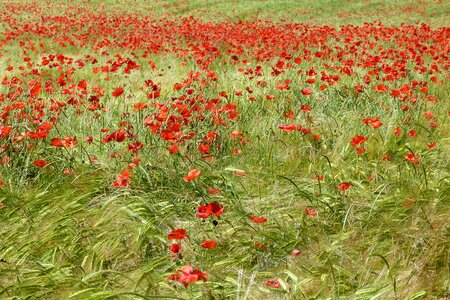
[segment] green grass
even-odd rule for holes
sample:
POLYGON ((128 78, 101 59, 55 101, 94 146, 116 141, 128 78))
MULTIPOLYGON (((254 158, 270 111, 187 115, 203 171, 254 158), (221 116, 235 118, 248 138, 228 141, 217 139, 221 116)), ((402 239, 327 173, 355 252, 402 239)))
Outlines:
MULTIPOLYGON (((105 1, 39 2, 38 8, 1 9, 3 38, 9 29, 19 31, 6 16, 13 16, 19 24, 40 24, 43 16, 61 16, 82 21, 50 37, 30 31, 1 42, 0 68, 8 79, 16 76, 21 81, 15 86, 1 85, 0 109, 24 101, 25 109, 14 109, 0 126, 13 125, 15 138, 22 132, 36 131, 38 125, 20 115, 34 116, 40 101, 44 102, 44 122, 57 118, 47 139, 24 138, 22 143, 0 138, 0 158, 8 156, 10 161, 0 164, 0 203, 5 204, 0 209, 0 299, 394 299, 447 299, 450 295, 448 220, 450 191, 448 71, 448 58, 438 61, 441 74, 418 73, 412 61, 408 61, 408 76, 386 84, 396 89, 413 80, 428 82, 428 92, 414 91, 406 102, 373 90, 376 80, 363 93, 356 93, 353 87, 362 81, 368 70, 356 65, 354 77, 339 73, 340 81, 320 91, 320 70, 335 74, 333 69, 324 67, 322 58, 314 57, 278 76, 270 75, 278 56, 258 62, 250 50, 239 55, 242 62, 233 65, 226 43, 218 44, 221 53, 208 68, 217 74, 217 81, 210 81, 192 53, 184 57, 175 53, 151 53, 143 58, 144 50, 108 46, 93 51, 90 45, 103 40, 102 32, 111 29, 111 40, 121 42, 134 33, 147 31, 126 22, 125 12, 137 17, 148 14, 154 19, 177 20, 191 15, 202 20, 234 26, 239 19, 255 23, 248 35, 267 19, 287 24, 297 22, 334 27, 381 20, 390 26, 423 22, 437 29, 448 25, 449 4, 444 1, 251 1, 128 1, 105 1), (170 143, 153 134, 144 125, 158 110, 152 103, 170 103, 171 98, 189 95, 186 90, 173 91, 174 84, 190 80, 189 71, 199 71, 199 79, 191 82, 192 94, 201 110, 193 112, 182 132, 195 134, 195 138, 179 143, 180 151, 172 156, 167 150, 170 143), (104 110, 90 111, 87 104, 72 107, 69 103, 59 113, 49 108, 53 99, 67 103, 69 96, 61 93, 73 83, 76 93, 79 80, 88 80, 89 95, 94 95, 93 87, 98 86, 105 91, 99 102, 104 110), (56 81, 61 72, 73 69, 64 88, 55 84, 56 94, 41 92, 39 101, 29 95, 31 79, 56 81), (186 265, 208 272, 207 282, 195 282, 187 288, 166 278, 186 265), (215 113, 207 110, 206 100, 217 99, 223 90, 229 95, 218 106, 237 104, 237 118, 221 113, 228 126, 214 124, 215 113), (141 67, 126 74, 122 72, 94 75, 92 67, 111 66, 119 54, 134 61, 141 67), (174 228, 185 228, 190 238, 181 240, 183 259, 178 259, 170 253, 167 235, 174 228), (76 63, 60 65, 62 69, 44 67, 42 57, 61 53, 70 58, 84 60, 85 67, 76 68, 76 63), (216 201, 225 207, 220 220, 211 217, 203 220, 195 216, 198 206, 216 201), (121 127, 120 121, 128 121, 136 138, 129 137, 123 142, 102 143, 105 136, 121 127), (130 187, 116 188, 111 185, 136 155, 142 160, 132 171, 130 187), (101 28, 82 45, 59 44, 53 38, 67 38, 101 28), (211 160, 196 149, 207 133, 216 130, 218 137, 211 145, 211 160), (293 122, 309 128, 321 137, 317 142, 311 134, 281 131, 278 126, 293 122), (72 148, 51 147, 50 139, 75 136, 79 144, 72 148), (355 135, 368 136, 365 155, 357 155, 350 142, 355 135), (149 78, 161 87, 161 97, 156 100, 147 100, 148 88, 141 88, 149 78), (239 69, 262 65, 262 76, 251 79, 239 69), (181 179, 193 168, 203 171, 196 180, 186 183, 181 179), (360 120, 377 116, 384 123, 376 130, 360 120), (307 85, 305 72, 312 67, 317 69, 316 83, 307 85), (101 11, 107 21, 116 18, 124 22, 89 23, 101 11), (128 149, 128 144, 138 140, 145 146, 134 155, 128 149), (411 152, 417 153, 422 161, 412 165, 404 157, 411 152), (216 240, 219 246, 206 250, 199 245, 204 240, 216 240), (252 215, 267 217, 267 222, 258 225, 249 221, 252 215), (277 279, 281 288, 270 288, 263 283, 270 279, 277 279), (139 102, 150 104, 144 111, 133 111, 133 105, 139 102), (110 93, 120 85, 126 92, 115 99, 110 93), (276 89, 287 79, 293 80, 289 90, 276 89), (48 165, 39 169, 32 163, 37 159, 45 159, 48 165), (314 94, 304 97, 301 90, 307 86, 313 86, 314 94), (337 189, 342 182, 350 182, 353 186, 344 192, 337 189), (289 109, 295 110, 296 119, 283 117, 289 109), (305 208, 316 208, 317 216, 307 216, 305 208), (13 100, 9 100, 19 87, 26 91, 13 100), (244 141, 229 136, 235 131, 241 131, 244 141), (310 104, 310 114, 300 113, 301 107, 310 104), (221 188, 220 194, 209 194, 207 188, 221 188), (397 126, 404 132, 397 138, 392 137, 397 126), (431 121, 423 116, 429 110, 436 118, 431 121), (90 64, 85 55, 97 58, 97 64, 90 64), (417 130, 416 138, 406 136, 411 129, 417 130), (435 140, 438 147, 428 150, 427 145, 435 140), (93 144, 84 141, 89 134, 95 138, 93 144), (290 254, 295 248, 302 251, 298 257, 290 254), (380 160, 384 154, 391 154, 392 160, 380 160), (26 66, 25 57, 31 57, 32 66, 26 66), (41 72, 40 77, 29 72, 34 68, 41 72), (232 155, 232 149, 241 149, 241 155, 232 155), (158 68, 151 70, 148 61, 153 61, 158 68), (266 94, 276 95, 274 100, 266 100, 266 94), (426 96, 436 96, 438 103, 434 103, 426 96), (430 127, 430 122, 438 123, 437 129, 430 127), (101 128, 110 128, 109 133, 102 133, 101 128), (46 51, 38 50, 41 42, 46 51), (67 168, 74 174, 63 174, 67 168), (323 182, 314 178, 324 176, 323 182)), ((331 38, 325 44, 307 45, 312 52, 334 49, 324 63, 337 64, 333 59, 342 43, 331 38)), ((404 49, 393 40, 385 41, 378 36, 370 41, 388 49, 404 49)), ((180 36, 179 48, 202 41, 198 36, 180 36)), ((177 116, 183 115, 181 109, 170 107, 169 112, 177 116)), ((8 1, 9 7, 23 6, 23 1, 8 1)), ((214 33, 207 28, 194 30, 195 34, 214 33)), ((283 25, 267 23, 266 31, 283 25)), ((375 47, 366 51, 379 55, 382 51, 375 47)), ((430 37, 429 44, 437 48, 438 42, 430 37)), ((448 34, 441 32, 441 41, 449 40, 448 34)), ((88 103, 88 96, 72 96, 88 103)), ((302 48, 291 53, 302 55, 302 48)), ((45 24, 62 24, 56 20, 45 24)))

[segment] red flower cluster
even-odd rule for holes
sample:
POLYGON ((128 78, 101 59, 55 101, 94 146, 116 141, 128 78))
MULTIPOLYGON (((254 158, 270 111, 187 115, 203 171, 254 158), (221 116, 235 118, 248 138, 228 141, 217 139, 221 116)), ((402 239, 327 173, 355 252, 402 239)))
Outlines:
POLYGON ((194 283, 197 281, 201 280, 205 282, 207 281, 206 275, 207 277, 208 273, 207 272, 203 272, 198 269, 193 269, 193 267, 189 265, 185 266, 180 270, 176 273, 170 275, 167 279, 169 281, 175 281, 179 282, 185 286, 187 288, 189 284, 194 283))

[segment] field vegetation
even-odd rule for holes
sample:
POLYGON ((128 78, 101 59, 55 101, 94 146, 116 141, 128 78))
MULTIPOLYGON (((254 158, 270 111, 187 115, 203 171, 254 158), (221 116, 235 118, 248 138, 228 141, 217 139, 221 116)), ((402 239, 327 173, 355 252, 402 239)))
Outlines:
POLYGON ((448 219, 450 192, 449 94, 450 4, 445 1, 356 1, 220 1, 216 0, 162 1, 111 0, 107 1, 0 1, 0 81, 0 299, 434 299, 448 299, 450 292, 448 219))

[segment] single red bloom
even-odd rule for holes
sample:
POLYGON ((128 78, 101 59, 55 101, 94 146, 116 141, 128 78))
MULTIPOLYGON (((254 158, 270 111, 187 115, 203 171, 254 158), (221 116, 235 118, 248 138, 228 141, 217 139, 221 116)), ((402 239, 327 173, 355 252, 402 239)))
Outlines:
POLYGON ((141 142, 137 141, 136 143, 132 143, 128 145, 128 149, 132 152, 136 152, 140 149, 143 148, 143 144, 141 142))
POLYGON ((343 184, 342 182, 338 188, 338 190, 343 191, 348 190, 352 185, 351 183, 347 182, 343 182, 343 184))
POLYGON ((436 142, 432 142, 432 143, 427 144, 427 148, 430 150, 435 148, 436 146, 436 142))
POLYGON ((258 217, 254 215, 253 215, 250 217, 251 221, 251 222, 256 223, 258 224, 263 223, 267 221, 267 218, 263 217, 264 216, 258 217))
POLYGON ((201 153, 205 154, 209 153, 210 149, 210 146, 207 144, 202 144, 204 145, 200 145, 198 148, 201 153))
POLYGON ((203 272, 198 269, 193 269, 193 267, 189 265, 182 267, 182 269, 176 273, 172 274, 166 279, 169 281, 177 281, 181 283, 187 288, 189 284, 193 283, 199 280, 201 280, 205 282, 207 281, 206 276, 208 275, 207 272, 203 272))
POLYGON ((181 244, 173 244, 169 246, 169 250, 173 253, 176 254, 180 252, 181 250, 181 244))
POLYGON ((382 158, 382 160, 386 160, 390 161, 392 158, 392 156, 388 154, 384 154, 382 158))
POLYGON ((279 125, 279 128, 283 130, 285 132, 291 132, 296 130, 300 127, 294 123, 289 123, 291 124, 283 124, 279 125))
POLYGON ((117 88, 117 89, 113 91, 112 95, 115 97, 118 97, 123 94, 124 90, 122 87, 121 87, 117 88))
POLYGON ((12 126, 0 126, 0 139, 3 138, 7 137, 11 131, 12 130, 12 126))
POLYGON ((174 154, 178 152, 179 151, 179 147, 175 144, 173 144, 169 146, 168 150, 170 154, 174 154))
POLYGON ((301 93, 303 94, 301 95, 307 96, 309 95, 314 91, 309 87, 302 89, 301 93))
POLYGON ((217 194, 222 190, 219 188, 209 188, 207 189, 209 194, 213 195, 217 194))
POLYGON ((308 105, 301 105, 301 113, 309 113, 311 111, 310 104, 306 104, 308 105))
POLYGON ((51 141, 52 146, 58 147, 62 147, 64 146, 61 139, 59 138, 53 138, 51 141))
POLYGON ((291 254, 295 256, 297 256, 301 254, 301 251, 297 249, 293 249, 295 250, 292 250, 291 254))
POLYGON ((201 173, 201 171, 196 169, 193 169, 189 171, 187 176, 183 178, 184 183, 185 182, 189 182, 192 181, 198 177, 201 173))
POLYGON ((410 163, 415 164, 419 164, 420 162, 420 157, 413 153, 408 153, 410 154, 405 155, 405 159, 409 161, 410 163))
POLYGON ((356 153, 359 155, 363 155, 366 151, 368 149, 361 147, 356 147, 356 153))
POLYGON ((122 174, 118 176, 116 180, 113 184, 113 187, 127 187, 130 183, 131 179, 130 181, 131 174, 128 170, 124 170, 120 173, 122 174))
POLYGON ((278 280, 267 280, 266 279, 265 284, 267 287, 276 288, 280 288, 281 286, 278 280))
POLYGON ((315 216, 317 215, 317 211, 315 209, 311 208, 305 208, 305 213, 309 216, 315 216))
POLYGON ((173 244, 168 247, 170 251, 180 259, 184 258, 183 257, 183 255, 181 253, 181 244, 173 244))
POLYGON ((206 205, 200 205, 197 210, 196 216, 204 219, 208 218, 210 214, 211 214, 206 205))
POLYGON ((216 247, 218 243, 216 241, 210 240, 205 240, 201 242, 202 247, 206 249, 210 249, 216 247))
POLYGON ((410 130, 407 135, 408 135, 409 138, 414 138, 416 135, 416 130, 412 129, 414 130, 410 130))
POLYGON ((173 229, 170 234, 169 232, 168 239, 171 240, 180 240, 184 238, 188 238, 189 239, 188 235, 186 233, 185 229, 179 228, 181 229, 173 229))
POLYGON ((43 167, 47 164, 45 160, 35 160, 33 164, 38 167, 42 168, 43 167))
POLYGON ((355 135, 357 136, 353 137, 352 142, 351 140, 350 144, 355 147, 358 145, 363 143, 368 140, 368 137, 361 136, 359 135, 355 135))
POLYGON ((36 84, 31 88, 30 92, 30 96, 33 97, 38 95, 41 91, 41 84, 40 82, 36 82, 36 84))

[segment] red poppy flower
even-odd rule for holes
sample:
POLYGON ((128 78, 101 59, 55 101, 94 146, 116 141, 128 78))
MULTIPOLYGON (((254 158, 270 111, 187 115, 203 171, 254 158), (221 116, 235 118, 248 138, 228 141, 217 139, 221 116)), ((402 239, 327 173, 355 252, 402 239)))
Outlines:
POLYGON ((302 89, 301 93, 303 94, 301 95, 307 96, 309 95, 314 91, 309 87, 302 89))
POLYGON ((201 171, 196 169, 193 169, 189 171, 187 176, 183 178, 184 183, 185 182, 189 182, 192 181, 198 177, 201 173, 201 171))
POLYGON ((181 244, 173 244, 169 246, 169 250, 174 254, 178 254, 181 250, 181 244))
POLYGON ((390 161, 392 158, 392 156, 388 154, 384 154, 382 158, 382 160, 386 160, 390 161))
POLYGON ((123 170, 116 180, 113 184, 113 187, 126 187, 130 185, 131 179, 130 181, 131 173, 127 170, 123 170))
POLYGON ((169 249, 172 253, 174 255, 179 259, 182 259, 183 257, 183 255, 181 253, 181 244, 175 243, 177 244, 173 244, 168 247, 169 249))
POLYGON ((30 92, 30 96, 33 97, 38 95, 41 91, 41 84, 40 82, 36 82, 32 88, 31 88, 30 92))
POLYGON ((279 128, 283 130, 285 132, 291 132, 296 130, 300 127, 294 123, 289 123, 291 124, 283 124, 279 125, 279 128))
POLYGON ((260 217, 253 215, 251 217, 250 215, 251 222, 256 223, 258 224, 263 223, 267 221, 267 218, 266 218, 262 216, 260 217))
POLYGON ((359 155, 363 155, 366 151, 368 149, 361 147, 356 147, 356 153, 359 155))
POLYGON ((222 190, 219 188, 209 188, 207 189, 209 194, 213 195, 217 194, 222 190))
POLYGON ((41 168, 45 166, 47 164, 45 160, 37 160, 33 162, 34 165, 41 168))
POLYGON ((206 277, 208 274, 207 272, 203 272, 198 269, 193 269, 193 267, 189 265, 183 267, 180 271, 171 275, 166 279, 169 281, 177 281, 181 283, 187 288, 189 284, 193 283, 199 280, 201 280, 205 282, 207 281, 206 277))
POLYGON ((215 202, 213 202, 206 205, 201 205, 199 206, 197 211, 196 216, 203 219, 207 218, 211 215, 213 215, 220 219, 220 213, 221 215, 224 211, 224 210, 223 206, 215 202))
POLYGON ((358 145, 363 143, 368 140, 368 137, 361 136, 359 135, 355 135, 357 136, 353 137, 352 142, 351 140, 350 144, 355 147, 358 145))
POLYGON ((338 188, 338 190, 343 191, 348 190, 352 185, 352 184, 348 182, 344 182, 340 184, 338 188))
POLYGON ((311 208, 305 208, 305 213, 309 216, 315 216, 317 215, 317 211, 315 209, 311 208))
POLYGON ((178 152, 179 151, 179 147, 175 144, 173 144, 169 146, 168 150, 170 154, 174 154, 178 152))
POLYGON ((297 256, 301 254, 301 251, 297 249, 293 249, 295 250, 292 250, 291 254, 295 256, 297 256))
POLYGON ((122 87, 121 87, 117 88, 117 89, 113 91, 112 95, 115 97, 118 97, 123 94, 124 90, 122 87))
POLYGON ((276 288, 280 288, 281 286, 278 280, 267 280, 266 279, 265 284, 267 287, 276 288))
POLYGON ((7 137, 11 131, 12 130, 12 126, 0 126, 0 139, 3 138, 7 137))
POLYGON ((202 247, 206 249, 210 249, 216 247, 218 243, 216 241, 210 240, 205 240, 201 242, 202 247))
POLYGON ((420 162, 420 157, 413 153, 408 153, 410 154, 405 155, 405 159, 409 161, 410 163, 415 164, 419 164, 420 162))
POLYGON ((202 144, 204 145, 199 145, 198 148, 201 153, 205 154, 209 153, 210 149, 210 146, 207 144, 202 144))
POLYGON ((180 240, 184 238, 190 239, 186 233, 185 229, 179 228, 181 229, 173 229, 168 235, 168 239, 171 240, 180 240))

